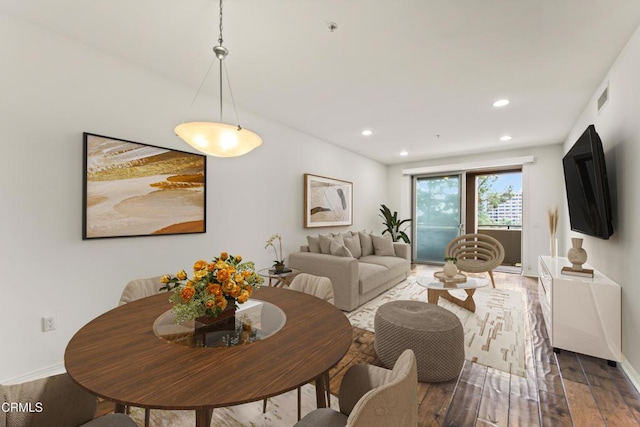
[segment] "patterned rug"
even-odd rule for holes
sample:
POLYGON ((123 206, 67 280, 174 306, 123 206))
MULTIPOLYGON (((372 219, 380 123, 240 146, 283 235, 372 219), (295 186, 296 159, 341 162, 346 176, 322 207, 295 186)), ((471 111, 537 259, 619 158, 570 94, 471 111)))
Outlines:
MULTIPOLYGON (((293 426, 297 421, 297 389, 269 399, 266 413, 262 413, 263 401, 258 401, 232 407, 218 408, 213 411, 211 427, 243 427, 247 426, 258 427, 293 426)), ((159 427, 193 427, 195 423, 195 411, 177 411, 151 410, 150 426, 159 427)), ((308 384, 302 387, 302 417, 316 408, 315 386, 308 384)), ((131 408, 131 416, 138 426, 144 426, 144 410, 139 408, 131 408)), ((331 396, 331 407, 338 408, 338 402, 337 397, 331 396)))
MULTIPOLYGON (((459 317, 464 328, 465 342, 465 358, 470 361, 524 377, 526 368, 525 335, 528 319, 523 292, 498 288, 494 289, 490 285, 477 290, 473 296, 476 304, 476 312, 472 313, 442 298, 438 300, 438 305, 447 309, 459 317)), ((427 288, 416 284, 417 276, 412 276, 388 291, 347 314, 352 325, 373 332, 375 311, 384 303, 395 300, 412 300, 427 301, 427 288)), ((462 290, 457 290, 450 293, 459 298, 466 299, 466 293, 462 290)), ((439 270, 434 267, 432 271, 422 271, 420 275, 430 275, 439 270)), ((486 274, 477 277, 488 278, 486 274)))

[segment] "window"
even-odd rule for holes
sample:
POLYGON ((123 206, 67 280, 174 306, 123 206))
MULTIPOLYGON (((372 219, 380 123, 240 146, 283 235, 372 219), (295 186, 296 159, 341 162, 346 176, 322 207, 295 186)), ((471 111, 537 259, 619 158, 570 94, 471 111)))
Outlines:
POLYGON ((522 173, 510 171, 476 175, 477 211, 476 223, 478 229, 521 229, 522 225, 522 173))

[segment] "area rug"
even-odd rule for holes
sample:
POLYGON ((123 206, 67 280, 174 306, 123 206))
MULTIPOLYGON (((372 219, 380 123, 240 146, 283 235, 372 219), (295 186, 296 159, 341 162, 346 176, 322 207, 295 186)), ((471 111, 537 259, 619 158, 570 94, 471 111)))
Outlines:
MULTIPOLYGON (((489 286, 476 290, 474 297, 477 312, 473 313, 442 298, 438 300, 438 305, 456 314, 460 319, 464 329, 465 343, 465 358, 470 361, 524 377, 526 368, 525 339, 528 317, 523 293, 515 290, 493 288, 489 286)), ((412 300, 427 301, 427 289, 417 284, 417 276, 410 277, 383 294, 347 314, 351 325, 374 332, 374 317, 378 307, 387 302, 397 300, 412 300)), ((459 298, 466 299, 466 293, 462 290, 457 290, 450 293, 459 298)), ((420 275, 432 275, 437 269, 422 271, 420 275)))
MULTIPOLYGON (((268 399, 266 414, 262 412, 263 404, 262 400, 232 407, 218 408, 213 411, 211 427, 242 427, 246 426, 257 427, 264 427, 293 426, 297 421, 297 389, 268 399)), ((195 423, 195 411, 178 411, 150 410, 150 426, 159 427, 193 427, 195 423)), ((316 400, 315 387, 310 384, 302 386, 302 417, 316 408, 316 400)), ((131 416, 138 426, 144 426, 144 409, 132 407, 131 416)), ((331 408, 338 408, 338 402, 337 397, 331 395, 331 408)))

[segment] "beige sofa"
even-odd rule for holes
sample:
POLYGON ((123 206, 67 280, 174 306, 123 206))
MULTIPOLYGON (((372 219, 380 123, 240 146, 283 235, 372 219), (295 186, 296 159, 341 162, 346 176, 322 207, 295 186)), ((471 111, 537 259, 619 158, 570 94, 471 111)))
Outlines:
POLYGON ((301 246, 300 252, 289 254, 288 266, 310 274, 328 277, 332 282, 335 298, 335 305, 342 310, 350 311, 406 279, 410 271, 411 250, 409 245, 405 243, 392 242, 389 235, 380 236, 362 231, 327 235, 307 236, 308 245, 301 246))

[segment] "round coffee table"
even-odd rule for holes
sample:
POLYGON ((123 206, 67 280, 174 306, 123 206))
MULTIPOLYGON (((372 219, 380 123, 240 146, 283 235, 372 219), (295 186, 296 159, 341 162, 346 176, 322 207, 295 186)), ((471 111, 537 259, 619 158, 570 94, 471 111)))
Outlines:
POLYGON ((418 285, 428 288, 428 303, 437 304, 440 297, 449 301, 474 313, 476 309, 475 301, 472 299, 476 289, 487 286, 488 280, 477 278, 467 278, 466 281, 458 283, 447 282, 443 282, 431 276, 422 276, 417 279, 418 285), (450 290, 464 289, 468 297, 464 300, 449 294, 450 290))

